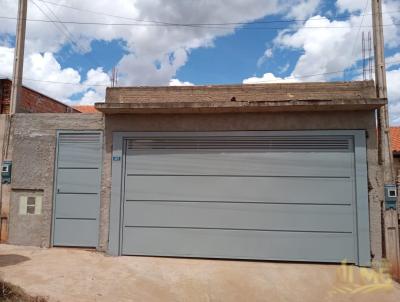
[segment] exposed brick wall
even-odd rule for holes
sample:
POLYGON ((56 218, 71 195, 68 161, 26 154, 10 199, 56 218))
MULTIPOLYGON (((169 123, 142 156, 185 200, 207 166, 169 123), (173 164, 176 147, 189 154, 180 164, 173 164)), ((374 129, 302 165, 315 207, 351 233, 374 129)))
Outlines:
POLYGON ((0 98, 0 111, 2 114, 7 113, 9 113, 9 109, 11 92, 11 81, 5 80, 1 80, 0 83, 0 91, 1 89, 0 98))
MULTIPOLYGON (((59 113, 74 112, 78 112, 78 111, 64 104, 46 96, 29 88, 23 87, 22 89, 21 98, 22 100, 18 112, 23 113, 59 113)), ((11 92, 11 81, 7 79, 0 80, 0 91, 1 89, 0 98, 0 108, 1 113, 9 113, 11 92)))

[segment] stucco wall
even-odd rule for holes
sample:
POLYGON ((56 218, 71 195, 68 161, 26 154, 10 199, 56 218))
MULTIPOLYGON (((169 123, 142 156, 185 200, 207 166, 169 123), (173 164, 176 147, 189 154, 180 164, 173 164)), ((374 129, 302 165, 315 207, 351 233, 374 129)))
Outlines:
POLYGON ((69 114, 18 114, 13 117, 12 126, 13 164, 12 187, 12 192, 9 223, 9 243, 24 245, 32 245, 46 247, 50 246, 52 210, 54 170, 56 143, 56 136, 57 130, 102 130, 104 125, 102 114, 69 114), (29 194, 36 194, 43 195, 42 211, 41 215, 18 215, 19 196, 29 194))
MULTIPOLYGON (((111 191, 111 169, 112 133, 122 131, 199 131, 272 130, 339 130, 364 129, 368 131, 368 161, 370 205, 371 245, 375 259, 380 259, 382 255, 381 244, 381 224, 380 203, 382 199, 381 178, 380 170, 377 164, 377 149, 374 111, 359 111, 357 112, 329 112, 265 113, 174 115, 114 115, 105 117, 105 147, 101 198, 100 239, 99 250, 106 250, 108 241, 109 217, 109 210, 111 191)), ((54 160, 56 141, 56 130, 98 130, 103 128, 102 116, 98 114, 39 114, 35 115, 17 114, 13 123, 14 167, 13 190, 10 224, 10 243, 44 246, 49 246, 53 192, 54 160), (21 190, 43 190, 43 215, 35 221, 27 217, 21 217, 17 215, 17 199, 21 190)))

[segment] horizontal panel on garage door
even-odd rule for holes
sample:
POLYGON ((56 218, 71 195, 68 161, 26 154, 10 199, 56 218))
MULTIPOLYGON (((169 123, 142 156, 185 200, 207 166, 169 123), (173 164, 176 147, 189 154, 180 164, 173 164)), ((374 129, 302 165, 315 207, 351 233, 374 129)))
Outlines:
POLYGON ((269 176, 313 176, 348 177, 352 176, 353 170, 352 165, 353 157, 353 153, 333 152, 313 152, 309 153, 303 152, 252 152, 244 151, 240 152, 234 151, 225 151, 213 152, 202 150, 199 152, 186 153, 181 150, 160 150, 143 151, 127 150, 127 175, 134 175, 142 174, 149 175, 246 175, 269 176))
POLYGON ((127 183, 126 190, 126 200, 161 200, 184 201, 223 201, 246 202, 289 203, 324 204, 351 204, 353 191, 353 181, 349 178, 313 178, 291 177, 252 177, 188 176, 128 176, 126 179, 127 183))
POLYGON ((235 230, 176 229, 171 228, 126 228, 123 237, 123 246, 122 253, 126 255, 145 255, 223 258, 255 259, 305 261, 328 262, 339 262, 345 258, 349 262, 354 262, 354 239, 352 234, 342 233, 313 233, 291 232, 278 232, 235 230))
POLYGON ((200 202, 162 202, 136 201, 126 203, 124 211, 124 225, 128 227, 154 227, 207 228, 240 229, 269 230, 310 231, 317 230, 321 232, 353 232, 353 214, 349 206, 339 205, 264 204, 234 203, 200 202))

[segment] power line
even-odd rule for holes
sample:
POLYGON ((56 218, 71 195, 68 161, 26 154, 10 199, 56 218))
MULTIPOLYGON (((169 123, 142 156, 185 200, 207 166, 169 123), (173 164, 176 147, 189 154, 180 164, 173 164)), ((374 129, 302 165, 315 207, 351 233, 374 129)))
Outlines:
POLYGON ((358 42, 358 38, 361 30, 361 28, 363 25, 366 11, 368 7, 369 1, 370 0, 366 0, 366 4, 364 9, 363 11, 363 15, 361 20, 360 25, 358 29, 356 37, 353 43, 353 47, 351 52, 351 56, 353 56, 355 52, 356 46, 358 42))
MULTIPOLYGON (((108 87, 111 83, 97 84, 74 83, 69 82, 65 82, 46 80, 41 80, 28 78, 24 78, 24 81, 40 82, 47 83, 65 85, 74 85, 88 87, 108 87)), ((284 79, 297 79, 308 78, 318 76, 326 75, 330 75, 342 73, 346 71, 353 71, 362 70, 362 67, 351 67, 353 68, 348 68, 344 70, 313 74, 298 76, 290 76, 284 79)), ((397 61, 391 61, 385 63, 387 64, 396 65, 400 64, 400 60, 395 60, 397 61)), ((3 74, 2 77, 8 77, 8 75, 3 74)))
MULTIPOLYGON (((163 25, 180 26, 197 26, 232 25, 245 25, 250 23, 253 24, 261 24, 280 23, 284 23, 305 22, 310 20, 308 19, 302 19, 280 20, 257 21, 249 22, 236 22, 214 23, 176 23, 154 20, 144 20, 123 16, 115 15, 97 11, 81 8, 71 6, 50 1, 42 0, 37 0, 39 1, 50 4, 55 6, 62 7, 82 12, 85 12, 97 15, 106 16, 121 19, 129 20, 137 22, 151 23, 163 25)), ((396 11, 386 12, 383 14, 391 14, 396 12, 400 12, 400 10, 396 11)), ((314 18, 311 20, 323 20, 327 18, 322 17, 320 18, 314 18)), ((347 20, 347 17, 336 17, 336 19, 342 19, 347 20)), ((358 15, 360 16, 373 15, 372 13, 368 13, 370 14, 358 15)))
MULTIPOLYGON (((114 23, 92 22, 68 21, 42 20, 44 19, 26 19, 27 22, 32 22, 53 23, 64 24, 85 25, 108 26, 126 26, 133 27, 131 26, 144 27, 181 27, 190 28, 225 29, 229 29, 233 26, 223 25, 218 26, 216 25, 206 25, 202 26, 198 25, 186 25, 172 24, 168 25, 160 24, 154 24, 132 23, 114 23)), ((300 29, 342 29, 357 28, 360 26, 304 26, 300 29)), ((273 30, 288 29, 288 27, 243 27, 240 29, 249 30, 273 30)), ((382 27, 386 27, 399 26, 400 23, 395 23, 391 24, 383 24, 382 27)), ((0 19, 13 20, 18 20, 18 18, 2 16, 0 16, 0 19)), ((372 28, 372 24, 368 26, 361 26, 361 28, 372 28)), ((249 25, 252 23, 242 23, 249 25)))
POLYGON ((34 2, 34 0, 29 1, 34 4, 37 9, 46 17, 50 20, 47 20, 52 23, 57 29, 58 30, 67 38, 68 41, 69 39, 69 38, 59 26, 62 26, 60 25, 56 22, 52 20, 48 16, 40 6, 34 2))
MULTIPOLYGON (((61 29, 57 26, 56 26, 65 37, 69 40, 71 44, 81 51, 84 52, 84 51, 80 46, 79 44, 75 42, 72 34, 64 23, 59 23, 62 28, 61 29)), ((30 0, 45 16, 50 21, 55 25, 57 25, 56 21, 52 20, 51 19, 42 9, 41 7, 36 4, 35 0, 30 0)), ((48 7, 46 3, 42 3, 49 11, 54 17, 58 22, 62 22, 50 7, 48 7)), ((94 65, 101 66, 101 64, 94 59, 90 53, 88 57, 88 58, 94 65)))

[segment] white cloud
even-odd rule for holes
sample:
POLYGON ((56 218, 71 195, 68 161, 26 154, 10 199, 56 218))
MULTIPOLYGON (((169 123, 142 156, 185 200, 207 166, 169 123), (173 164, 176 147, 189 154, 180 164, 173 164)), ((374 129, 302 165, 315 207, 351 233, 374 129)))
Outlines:
POLYGON ((178 79, 171 79, 169 83, 169 86, 194 86, 194 84, 190 82, 186 81, 181 81, 178 79))
POLYGON ((315 16, 307 21, 303 26, 293 33, 287 32, 282 32, 275 40, 275 46, 281 48, 303 50, 303 54, 299 58, 292 74, 293 76, 301 78, 310 75, 317 75, 308 79, 310 81, 321 81, 342 75, 340 74, 329 74, 329 73, 339 71, 351 67, 360 56, 358 49, 358 43, 354 45, 351 41, 355 41, 357 32, 351 29, 352 24, 357 22, 355 17, 348 21, 331 21, 321 16, 315 16), (341 27, 333 29, 328 27, 341 27), (311 29, 306 27, 318 27, 311 29), (326 76, 320 74, 328 73, 326 76))
POLYGON ((261 77, 251 77, 244 80, 243 79, 243 84, 253 84, 272 83, 283 83, 281 82, 290 83, 299 82, 299 80, 290 77, 284 78, 277 77, 275 76, 271 73, 266 73, 261 77))
POLYGON ((288 63, 286 63, 286 64, 280 67, 279 66, 279 71, 280 73, 284 73, 290 68, 290 64, 288 63))
POLYGON ((315 13, 317 9, 320 4, 321 0, 299 0, 295 3, 293 3, 287 15, 288 18, 299 19, 303 19, 307 18, 311 16, 315 13))
POLYGON ((390 114, 391 122, 396 125, 400 125, 400 68, 395 70, 389 71, 387 73, 388 97, 390 105, 390 114))
POLYGON ((11 78, 13 69, 13 68, 14 48, 4 47, 5 46, 0 46, 0 64, 1 68, 0 73, 0 78, 6 77, 11 78))
POLYGON ((397 65, 400 65, 400 51, 399 53, 395 53, 395 54, 389 57, 386 57, 387 68, 389 69, 390 68, 397 65))
MULTIPOLYGON (((365 0, 337 0, 336 5, 341 12, 347 11, 353 14, 345 21, 331 20, 322 16, 316 16, 311 18, 301 26, 281 31, 274 42, 274 51, 285 50, 296 50, 301 53, 291 75, 285 78, 281 78, 269 73, 259 78, 255 77, 244 80, 244 83, 261 83, 286 82, 295 79, 299 81, 327 81, 338 77, 340 79, 343 74, 342 71, 352 67, 361 59, 361 34, 357 36, 359 25, 372 26, 370 2, 367 8, 365 0), (318 27, 309 30, 305 27, 318 27), (341 27, 339 28, 328 28, 330 27, 341 27)), ((394 25, 399 22, 398 12, 400 8, 400 0, 385 0, 383 7, 383 22, 387 25, 384 29, 386 47, 390 49, 400 47, 400 28, 394 25)), ((400 125, 400 69, 388 70, 388 91, 391 110, 391 120, 400 125)), ((400 52, 386 59, 389 62, 400 61, 400 52)), ((394 68, 399 64, 388 64, 388 68, 394 68)))
MULTIPOLYGON (((78 47, 73 47, 73 51, 85 52, 90 50, 90 42, 97 40, 109 41, 120 40, 125 43, 127 54, 119 61, 120 85, 168 85, 170 79, 174 78, 178 69, 185 65, 191 50, 201 47, 211 47, 216 38, 234 33, 236 26, 218 27, 190 27, 158 26, 105 26, 70 24, 65 24, 70 34, 64 34, 50 23, 28 22, 26 54, 50 52, 55 54, 64 46, 71 43, 71 38, 78 47)), ((34 1, 49 16, 55 19, 48 7, 52 10, 60 20, 111 23, 120 22, 138 23, 133 20, 153 20, 174 23, 204 23, 249 22, 263 17, 267 15, 281 14, 297 15, 295 8, 300 5, 304 11, 303 1, 298 0, 213 0, 191 1, 161 0, 116 0, 112 1, 104 0, 97 1, 94 7, 90 1, 72 0, 60 0, 59 4, 107 13, 111 15, 124 16, 131 19, 124 19, 78 11, 52 5, 38 0, 34 1)), ((0 7, 10 15, 16 15, 17 7, 17 0, 0 0, 0 7)), ((0 23, 0 34, 15 35, 15 22, 3 19, 0 23)), ((30 0, 28 19, 48 19, 30 0)), ((312 5, 317 0, 306 0, 307 12, 312 5)), ((91 67, 96 68, 101 66, 101 62, 91 67)))
MULTIPOLYGON (((99 92, 89 89, 91 90, 86 91, 83 96, 81 100, 77 103, 80 105, 92 105, 95 103, 104 102, 104 93, 99 92)), ((72 102, 68 102, 71 104, 76 105, 76 103, 72 102)))
MULTIPOLYGON (((366 4, 366 0, 337 0, 336 3, 336 7, 340 10, 338 11, 343 12, 347 11, 352 13, 353 12, 358 12, 363 11, 367 3, 366 4)), ((372 2, 368 1, 370 5, 370 3, 372 2)))
MULTIPOLYGON (((51 97, 64 102, 70 103, 69 98, 74 94, 80 93, 84 94, 84 101, 89 104, 91 96, 95 102, 104 101, 105 88, 110 82, 109 76, 100 68, 88 70, 86 80, 82 82, 81 77, 78 71, 72 68, 62 68, 52 53, 47 52, 43 54, 37 53, 33 53, 27 56, 24 61, 24 79, 23 84, 29 87, 37 90, 51 97), (69 83, 68 85, 60 83, 69 83)), ((12 78, 12 68, 13 64, 14 48, 0 47, 0 66, 5 66, 0 77, 12 78)))
POLYGON ((273 52, 272 48, 267 48, 264 53, 263 56, 260 57, 257 62, 257 67, 260 68, 268 59, 273 57, 273 52))

